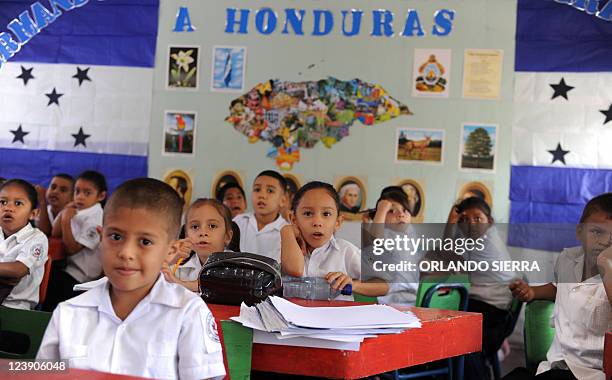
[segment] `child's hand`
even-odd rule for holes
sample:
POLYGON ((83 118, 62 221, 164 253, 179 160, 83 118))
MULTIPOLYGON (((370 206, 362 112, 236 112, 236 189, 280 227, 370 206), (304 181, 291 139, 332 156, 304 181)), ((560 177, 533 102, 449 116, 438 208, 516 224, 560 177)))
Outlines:
POLYGON ((35 188, 37 192, 39 206, 46 206, 46 189, 43 187, 39 185, 35 185, 35 188))
POLYGON ((377 208, 377 212, 383 212, 385 215, 392 207, 392 203, 388 200, 382 200, 378 203, 377 208))
POLYGON ((509 288, 512 292, 513 296, 524 302, 529 302, 533 300, 535 295, 534 290, 524 281, 520 279, 516 279, 511 283, 509 284, 509 288))
POLYGON ((602 251, 597 257, 597 264, 599 272, 602 278, 607 274, 612 274, 612 245, 602 251))
POLYGON ((449 213, 448 219, 448 223, 452 224, 456 224, 458 222, 460 215, 458 212, 456 205, 453 205, 449 213))
POLYGON ((330 272, 325 276, 325 280, 330 284, 330 287, 336 290, 343 290, 346 285, 351 284, 352 287, 353 282, 352 278, 346 274, 341 272, 330 272))
POLYGON ((162 268, 162 273, 167 281, 171 283, 176 283, 180 284, 181 282, 173 273, 173 267, 166 263, 165 262, 162 268))
POLYGON ((171 250, 173 254, 173 257, 170 263, 176 263, 180 258, 184 260, 190 256, 192 249, 193 251, 193 246, 192 242, 188 239, 182 239, 178 240, 172 245, 171 250))
POLYGON ((68 221, 72 219, 77 213, 77 209, 76 206, 74 202, 69 202, 62 211, 62 220, 64 221, 68 221))
POLYGON ((282 233, 282 230, 289 231, 295 238, 302 252, 302 254, 306 255, 307 253, 307 246, 305 240, 304 240, 298 227, 294 224, 289 224, 282 227, 281 231, 282 233))

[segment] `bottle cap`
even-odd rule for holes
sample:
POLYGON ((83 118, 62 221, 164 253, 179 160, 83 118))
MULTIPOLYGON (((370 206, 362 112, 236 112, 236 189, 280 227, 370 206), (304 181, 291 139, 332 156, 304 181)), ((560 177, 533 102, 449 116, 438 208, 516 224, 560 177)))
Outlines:
POLYGON ((341 290, 341 294, 344 295, 352 295, 352 286, 351 284, 348 284, 341 290))

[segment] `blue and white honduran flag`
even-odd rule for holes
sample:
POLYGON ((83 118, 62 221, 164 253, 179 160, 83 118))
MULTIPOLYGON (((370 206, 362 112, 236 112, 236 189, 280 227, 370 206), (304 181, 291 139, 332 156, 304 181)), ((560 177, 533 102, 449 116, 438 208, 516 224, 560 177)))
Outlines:
MULTIPOLYGON (((98 170, 105 175, 111 189, 128 179, 147 175, 148 134, 150 123, 154 63, 158 22, 159 0, 126 0, 92 1, 82 6, 63 13, 21 47, 20 51, 0 67, 0 176, 7 178, 17 177, 26 179, 33 183, 46 185, 54 173, 65 172, 75 175, 87 169, 98 170)), ((6 26, 26 10, 32 20, 42 22, 44 18, 34 14, 33 4, 38 3, 54 14, 53 0, 0 0, 0 32, 8 32, 13 38, 17 38, 6 26)))
POLYGON ((612 22, 606 21, 567 5, 552 1, 532 0, 518 0, 516 46, 512 157, 510 195, 511 205, 510 215, 511 231, 509 238, 510 245, 553 251, 576 244, 574 228, 587 201, 598 194, 612 191, 612 22), (538 224, 556 224, 547 226, 526 224, 538 224))

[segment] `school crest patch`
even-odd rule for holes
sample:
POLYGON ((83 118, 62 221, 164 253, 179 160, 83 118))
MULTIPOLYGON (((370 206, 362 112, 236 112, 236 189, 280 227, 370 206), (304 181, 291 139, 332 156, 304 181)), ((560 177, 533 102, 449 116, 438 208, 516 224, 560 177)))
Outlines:
POLYGON ((30 252, 32 256, 36 258, 36 260, 39 260, 42 253, 43 246, 41 245, 43 244, 35 244, 30 248, 30 252))
POLYGON ((217 326, 214 318, 212 314, 213 313, 209 313, 207 317, 206 330, 207 336, 213 341, 219 343, 220 341, 218 334, 217 326))
POLYGON ((98 233, 95 226, 91 226, 86 232, 86 234, 87 238, 93 240, 98 238, 98 233))

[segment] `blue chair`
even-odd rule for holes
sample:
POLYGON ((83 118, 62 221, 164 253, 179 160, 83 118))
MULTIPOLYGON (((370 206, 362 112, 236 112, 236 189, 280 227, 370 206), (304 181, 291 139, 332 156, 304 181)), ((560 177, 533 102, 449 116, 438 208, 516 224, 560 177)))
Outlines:
MULTIPOLYGON (((468 290, 469 284, 467 276, 459 275, 454 275, 450 276, 442 276, 430 277, 425 281, 420 283, 419 290, 417 294, 417 306, 421 307, 463 311, 467 310, 468 298, 468 290), (452 282, 446 283, 447 280, 453 280, 458 282, 452 282)), ((464 358, 461 356, 456 358, 451 358, 445 359, 442 367, 407 373, 402 373, 398 370, 393 371, 393 376, 395 380, 403 380, 414 379, 431 376, 446 375, 449 380, 456 378, 462 380, 463 378, 464 358)))

